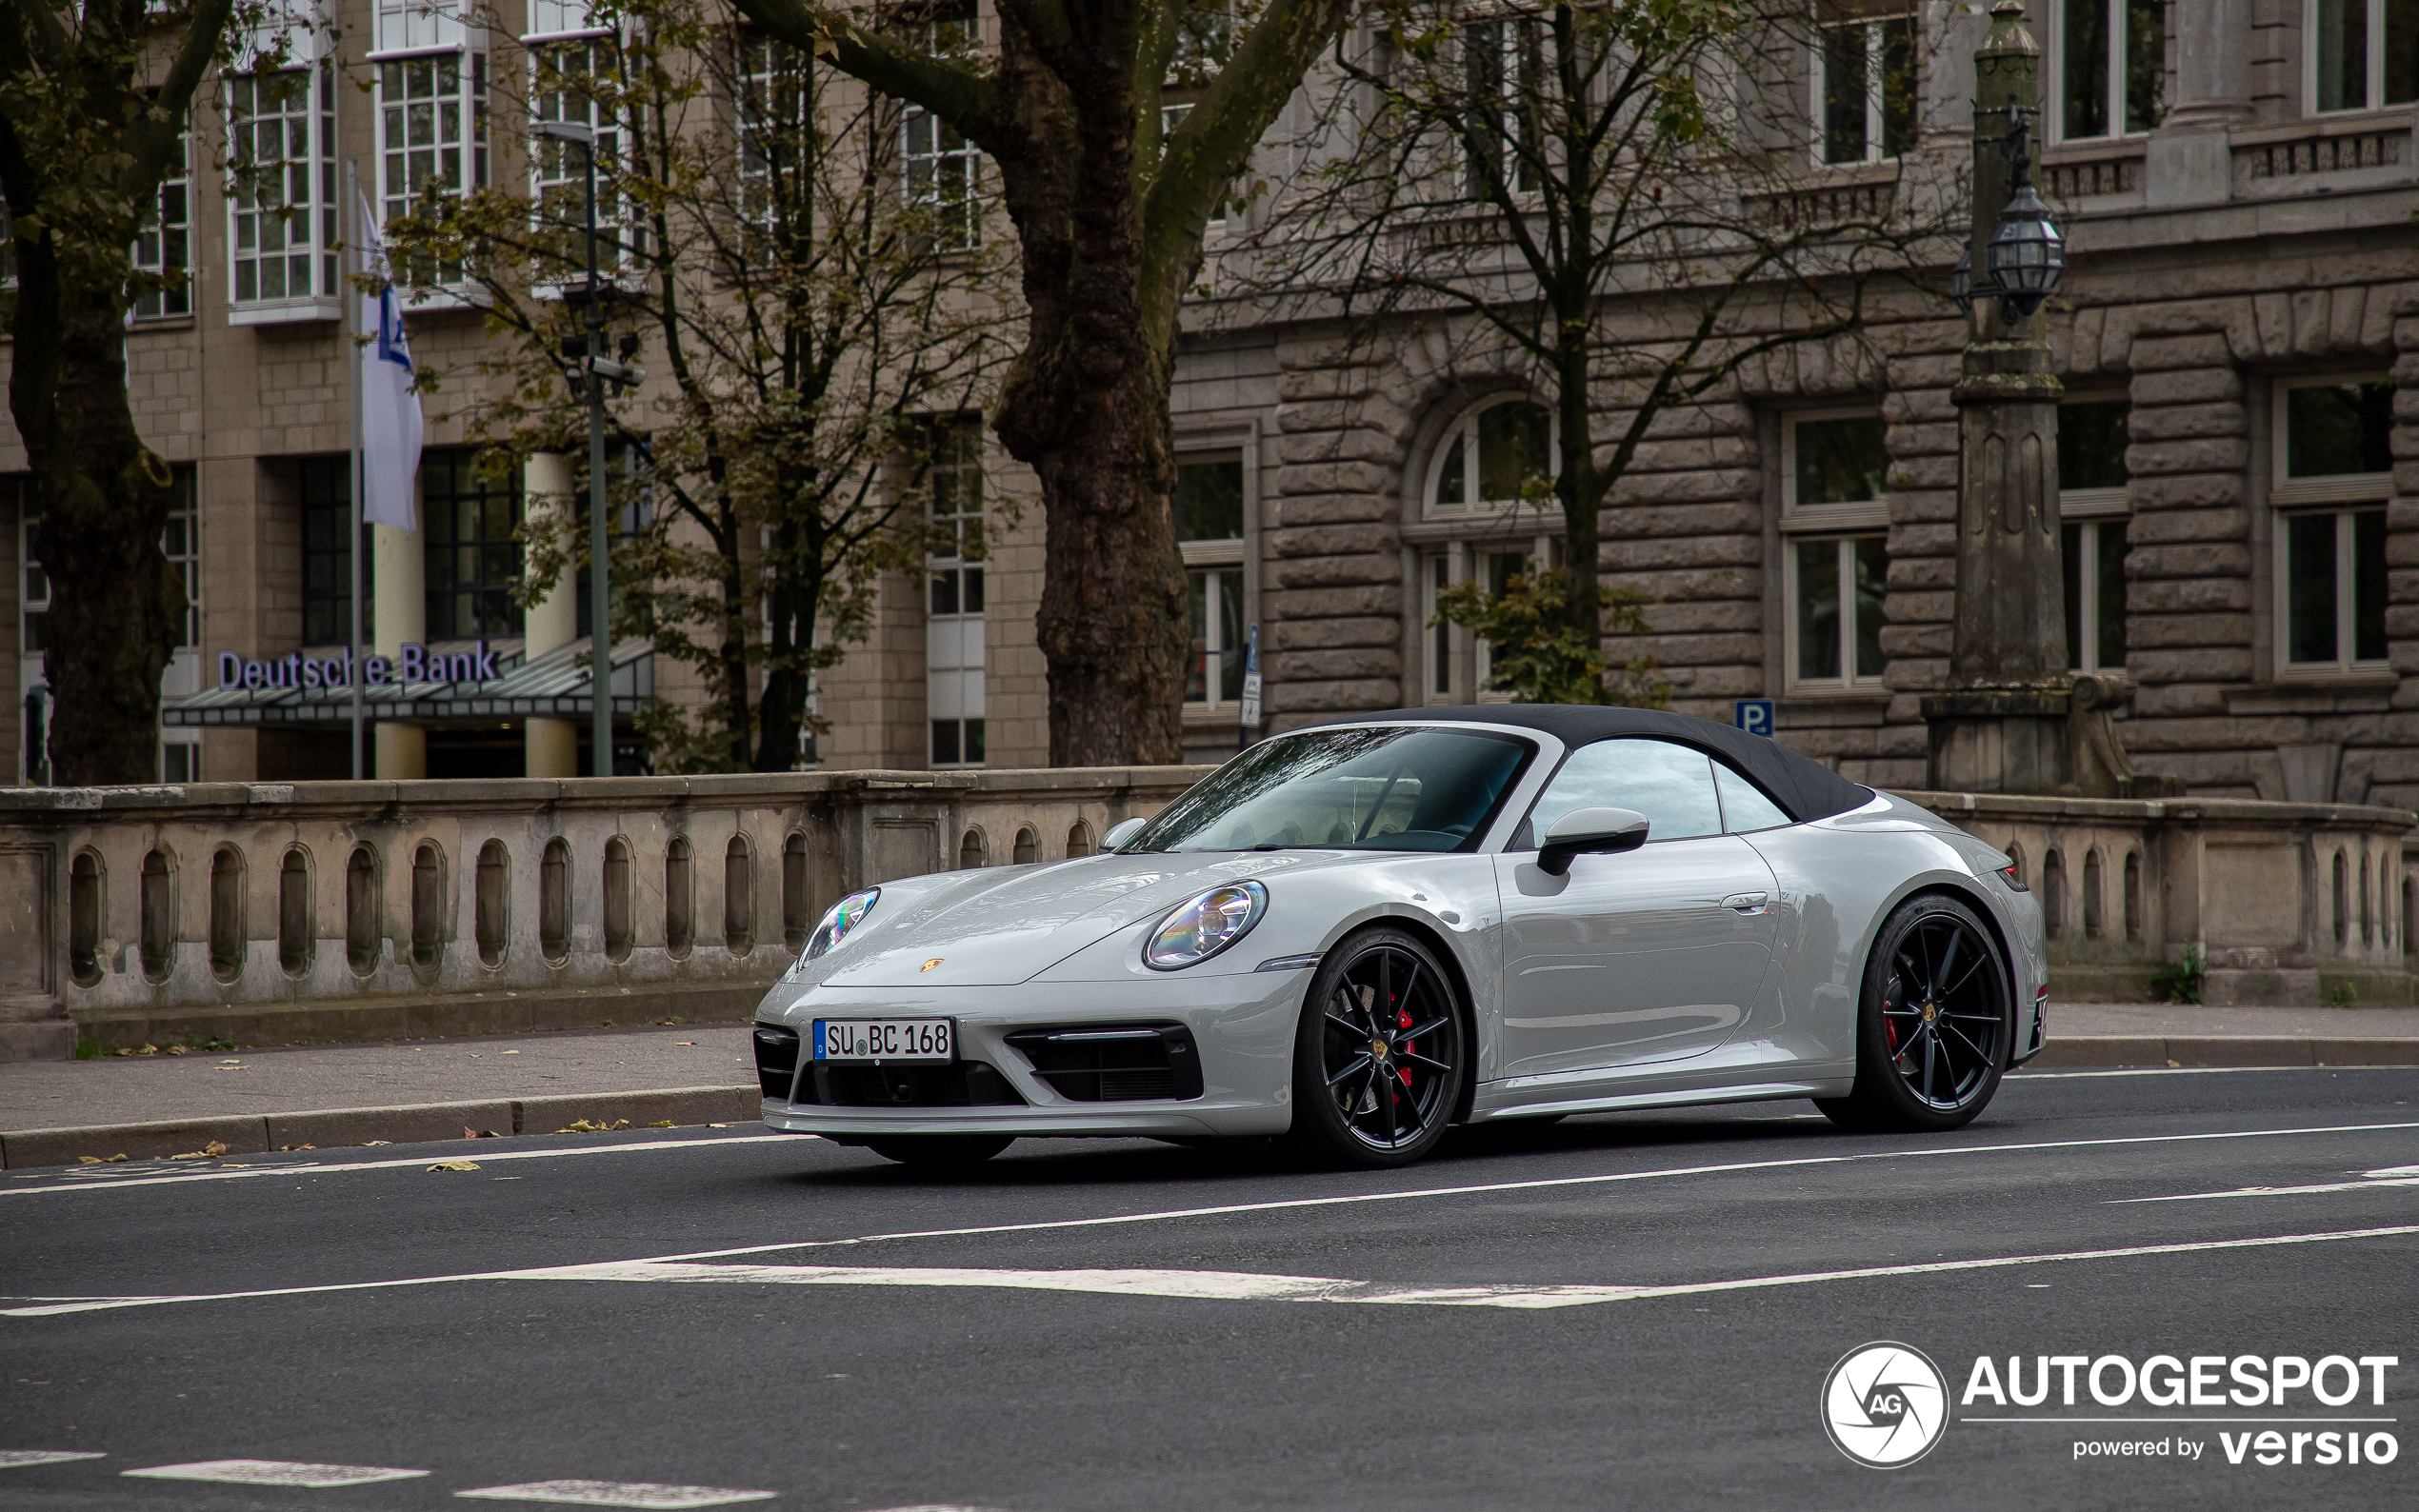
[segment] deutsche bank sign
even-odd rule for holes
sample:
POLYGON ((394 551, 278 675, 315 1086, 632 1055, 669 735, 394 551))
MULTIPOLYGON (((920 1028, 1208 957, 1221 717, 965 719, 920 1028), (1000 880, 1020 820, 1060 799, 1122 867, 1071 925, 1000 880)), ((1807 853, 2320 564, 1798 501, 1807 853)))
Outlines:
MULTIPOLYGON (((496 654, 483 639, 470 651, 449 653, 433 652, 418 643, 403 643, 395 659, 370 655, 361 662, 364 686, 429 683, 488 682, 497 677, 496 654)), ((330 689, 350 687, 352 680, 352 659, 349 650, 329 658, 308 658, 296 652, 273 661, 250 660, 232 652, 220 652, 217 659, 221 689, 330 689)))

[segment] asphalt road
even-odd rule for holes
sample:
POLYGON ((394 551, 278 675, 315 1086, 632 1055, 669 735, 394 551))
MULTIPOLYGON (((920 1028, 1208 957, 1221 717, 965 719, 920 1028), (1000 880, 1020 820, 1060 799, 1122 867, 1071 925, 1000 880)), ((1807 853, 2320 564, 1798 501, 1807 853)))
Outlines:
POLYGON ((736 1128, 330 1152, 207 1168, 132 1164, 8 1175, 0 1194, 0 1452, 59 1451, 101 1457, 0 1468, 0 1508, 438 1508, 469 1491, 565 1480, 767 1492, 796 1512, 941 1505, 1042 1512, 1267 1508, 2412 1506, 2419 1485, 2419 1070, 2021 1074, 1979 1124, 1949 1137, 1845 1137, 1799 1103, 1593 1118, 1464 1135, 1423 1166, 1379 1175, 1319 1172, 1145 1143, 1027 1142, 969 1178, 930 1179, 824 1142, 736 1128), (2088 1390, 2034 1407, 1963 1401, 1974 1361, 2035 1356, 2160 1356, 2394 1358, 2340 1407, 2293 1390, 2283 1405, 2098 1406, 2088 1390), (1947 1378, 1949 1418, 1928 1456, 1890 1470, 1854 1464, 1826 1436, 1823 1384, 1836 1361, 1875 1340, 1913 1345, 1947 1378), (426 1472, 327 1489, 142 1478, 125 1472, 232 1459, 426 1472), (2261 1463, 2240 1434, 2310 1432, 2349 1417, 2380 1463, 2261 1463), (2077 1445, 2139 1441, 2169 1452, 2109 1460, 2077 1445))

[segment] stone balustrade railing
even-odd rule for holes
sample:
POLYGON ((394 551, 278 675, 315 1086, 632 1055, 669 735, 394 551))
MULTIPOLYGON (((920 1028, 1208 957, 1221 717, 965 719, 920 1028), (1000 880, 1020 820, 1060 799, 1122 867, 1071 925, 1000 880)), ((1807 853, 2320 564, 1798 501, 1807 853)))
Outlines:
POLYGON ((254 785, 0 791, 0 1058, 170 1043, 258 1044, 744 1016, 831 903, 860 885, 937 869, 1084 856, 1118 820, 1156 812, 1207 768, 1153 767, 946 773, 883 772, 645 779, 254 785))
POLYGON ((2131 1001, 2145 997, 2151 973, 2197 946, 2208 965, 2208 1002, 2316 1004, 2329 995, 2371 1003, 2410 1003, 2414 896, 2405 852, 2416 816, 2397 808, 2206 799, 2104 800, 1915 792, 1906 796, 2007 851, 2044 905, 2055 994, 2072 1000, 2131 1001))
MULTIPOLYGON (((937 869, 1053 860, 1089 853, 1118 820, 1156 812, 1209 768, 1150 767, 945 773, 868 772, 672 779, 305 784, 0 791, 0 1059, 161 1043, 261 1044, 744 1017, 830 904, 856 886, 937 869)), ((2418 924, 2403 848, 2415 818, 2400 809, 2206 800, 2116 801, 1923 793, 1909 796, 2009 851, 2045 905, 2060 997, 2141 997, 2153 970, 2199 945, 2210 965, 2209 1000, 2312 1002, 2350 987, 2365 1002, 2410 1002, 2408 952, 2418 924)))

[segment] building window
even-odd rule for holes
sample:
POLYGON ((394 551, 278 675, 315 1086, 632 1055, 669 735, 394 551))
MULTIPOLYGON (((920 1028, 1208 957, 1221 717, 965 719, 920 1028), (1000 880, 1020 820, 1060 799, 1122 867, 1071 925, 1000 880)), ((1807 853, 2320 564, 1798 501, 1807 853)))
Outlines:
POLYGON ((178 133, 152 206, 137 232, 131 250, 133 268, 143 277, 130 314, 136 320, 184 317, 191 314, 190 250, 190 129, 178 133))
POLYGON ((1451 584, 1451 562, 1446 555, 1437 555, 1424 560, 1422 623, 1424 628, 1428 688, 1431 702, 1449 699, 1452 691, 1451 661, 1453 627, 1438 615, 1444 592, 1451 584))
POLYGON ((474 448, 432 448, 423 454, 420 477, 425 581, 425 634, 428 641, 465 640, 517 633, 523 626, 523 611, 510 595, 523 575, 522 550, 513 534, 521 522, 522 501, 517 489, 479 475, 474 448))
POLYGON ((801 178, 810 170, 807 149, 811 129, 811 59, 782 42, 745 31, 735 41, 734 77, 738 155, 737 208, 743 239, 741 254, 751 267, 771 267, 779 249, 776 237, 800 219, 803 205, 792 197, 805 192, 801 178))
POLYGON ((2146 132, 2158 127, 2167 110, 2165 0, 2066 0, 2053 13, 2058 30, 2056 52, 2061 100, 2060 135, 2070 140, 2146 132))
POLYGON ((2125 567, 2129 506, 2125 459, 2129 404, 2120 401, 2067 402, 2059 409, 2058 452, 2065 621, 2071 668, 2084 672, 2121 671, 2125 663, 2127 600, 2125 567))
MULTIPOLYGON (((908 203, 928 212, 930 220, 917 241, 923 249, 941 251, 968 250, 980 245, 981 152, 950 125, 917 104, 903 105, 901 123, 903 188, 908 203)), ((973 51, 976 40, 975 13, 970 3, 938 5, 911 29, 917 40, 937 56, 956 56, 973 51)))
MULTIPOLYGON (((307 458, 300 464, 300 483, 303 567, 304 646, 320 647, 349 643, 351 635, 351 582, 350 458, 340 457, 307 458)), ((366 641, 374 637, 374 627, 370 622, 374 594, 365 595, 363 633, 366 641)), ((371 563, 365 557, 365 574, 371 563)))
POLYGON ((1476 159, 1465 163, 1465 192, 1470 199, 1487 200, 1501 192, 1522 193, 1536 190, 1545 149, 1538 107, 1545 85, 1542 27, 1532 19, 1506 19, 1465 26, 1462 30, 1468 97, 1477 117, 1469 123, 1468 137, 1470 146, 1490 145, 1498 155, 1490 172, 1476 159))
POLYGON ((2392 386, 2384 380, 2291 380, 2280 386, 2276 412, 2276 474, 2269 494, 2276 518, 2274 543, 2281 662, 2289 673, 2344 672, 2385 665, 2388 653, 2385 621, 2388 581, 2384 500, 2391 493, 2392 386))
POLYGON ((1783 531, 1786 538, 1785 611, 1789 679, 1793 686, 1812 690, 1878 685, 1886 666, 1881 645, 1887 576, 1888 472, 1887 424, 1870 413, 1807 416, 1784 421, 1783 531))
POLYGON ((570 259, 575 270, 558 276, 585 280, 588 151, 594 151, 598 177, 597 266, 608 272, 633 262, 642 245, 630 204, 615 189, 619 152, 618 117, 599 100, 618 70, 614 45, 610 39, 585 38, 531 48, 535 120, 589 126, 594 135, 592 149, 533 133, 530 142, 531 191, 547 219, 570 231, 570 259))
POLYGON ((197 650, 201 645, 199 589, 200 555, 196 469, 190 464, 172 467, 172 500, 160 545, 172 573, 177 577, 183 588, 186 604, 176 645, 177 650, 197 650))
POLYGON ((927 632, 928 717, 931 727, 930 763, 934 767, 980 766, 985 760, 985 582, 983 522, 985 490, 980 417, 968 416, 936 422, 926 432, 932 547, 926 560, 928 605, 927 632))
POLYGON ((318 67, 233 75, 228 79, 230 259, 232 301, 238 308, 339 297, 332 65, 318 67))
POLYGON ((199 782, 200 730, 163 730, 161 748, 161 781, 166 785, 178 786, 199 782))
POLYGON ((1500 510, 1527 503, 1544 504, 1543 497, 1531 498, 1531 488, 1540 487, 1553 476, 1554 424, 1550 412, 1540 405, 1520 399, 1491 404, 1469 413, 1449 430, 1437 463, 1432 468, 1427 494, 1429 513, 1449 515, 1500 510))
POLYGON ((1245 573, 1247 513, 1245 468, 1240 453, 1180 458, 1172 504, 1176 535, 1188 571, 1193 652, 1184 700, 1190 710, 1229 709, 1239 705, 1244 675, 1249 612, 1245 573))
POLYGON ((1820 28, 1815 107, 1821 129, 1820 155, 1825 164, 1854 164, 1897 158, 1914 143, 1915 27, 1910 16, 1863 18, 1820 28))
POLYGON ((2419 4, 2411 0, 2316 0, 2309 9, 2311 31, 2306 49, 2309 63, 2309 92, 2317 111, 2357 110, 2408 103, 2419 98, 2419 4))
MULTIPOLYGON (((378 78, 383 219, 390 221, 410 213, 414 200, 430 194, 456 197, 489 183, 486 110, 486 55, 473 51, 452 51, 380 63, 378 78)), ((412 288, 458 286, 465 275, 461 263, 421 259, 399 271, 412 288)))

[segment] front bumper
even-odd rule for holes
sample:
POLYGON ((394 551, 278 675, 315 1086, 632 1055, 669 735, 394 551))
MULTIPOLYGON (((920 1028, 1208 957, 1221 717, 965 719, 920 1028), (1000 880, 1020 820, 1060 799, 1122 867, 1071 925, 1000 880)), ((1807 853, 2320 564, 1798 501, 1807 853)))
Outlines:
POLYGON ((768 1095, 763 1102, 763 1119, 770 1128, 850 1140, 910 1134, 1148 1137, 1254 1136, 1283 1133, 1290 1124, 1290 1066, 1301 1005, 1310 970, 1170 976, 1159 980, 925 988, 775 987, 759 1006, 756 1021, 795 1029, 802 1041, 801 1069, 806 1071, 815 1018, 946 1018, 954 1021, 958 1060, 989 1064, 1023 1102, 1021 1105, 835 1105, 768 1095), (1198 1053, 1202 1091, 1194 1097, 1097 1102, 1064 1096, 1009 1039, 1026 1031, 1145 1023, 1182 1025, 1198 1053))

